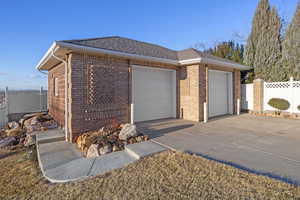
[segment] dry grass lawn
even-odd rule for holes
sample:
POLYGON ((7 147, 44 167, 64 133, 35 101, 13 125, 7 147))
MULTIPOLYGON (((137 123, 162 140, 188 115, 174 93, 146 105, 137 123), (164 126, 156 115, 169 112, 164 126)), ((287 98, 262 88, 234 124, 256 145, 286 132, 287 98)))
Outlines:
POLYGON ((202 158, 181 153, 167 152, 163 153, 147 158, 122 169, 114 171, 105 175, 79 182, 64 184, 51 184, 42 177, 37 167, 36 162, 28 159, 24 150, 19 150, 12 153, 0 149, 0 199, 109 199, 128 199, 132 200, 137 199, 300 199, 300 188, 261 176, 254 175, 231 167, 202 158))

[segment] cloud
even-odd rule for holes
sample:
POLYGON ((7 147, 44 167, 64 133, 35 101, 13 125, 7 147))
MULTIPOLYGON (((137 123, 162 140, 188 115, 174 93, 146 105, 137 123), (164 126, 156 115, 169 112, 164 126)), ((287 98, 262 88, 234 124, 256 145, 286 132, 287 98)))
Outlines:
POLYGON ((0 72, 0 76, 4 76, 8 74, 4 72, 0 72))

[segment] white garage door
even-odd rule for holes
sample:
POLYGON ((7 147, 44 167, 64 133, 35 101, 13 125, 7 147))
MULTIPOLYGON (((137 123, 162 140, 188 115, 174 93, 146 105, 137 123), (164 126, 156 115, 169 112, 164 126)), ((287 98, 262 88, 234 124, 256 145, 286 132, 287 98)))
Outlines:
POLYGON ((176 117, 176 71, 174 70, 160 69, 156 68, 146 67, 133 66, 132 79, 132 96, 133 122, 144 121, 158 119, 176 117))
POLYGON ((233 100, 232 87, 232 74, 231 72, 227 72, 214 70, 209 70, 209 117, 213 117, 228 114, 232 114, 233 112, 233 108, 232 104, 233 100))

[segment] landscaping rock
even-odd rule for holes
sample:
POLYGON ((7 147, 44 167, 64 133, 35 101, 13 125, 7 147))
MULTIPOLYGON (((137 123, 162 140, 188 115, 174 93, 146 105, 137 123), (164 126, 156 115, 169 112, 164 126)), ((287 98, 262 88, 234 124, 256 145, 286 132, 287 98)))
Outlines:
POLYGON ((47 115, 47 112, 41 112, 37 113, 25 114, 23 117, 24 120, 26 120, 39 115, 47 115))
POLYGON ((28 134, 29 133, 36 131, 44 131, 49 129, 53 129, 58 127, 58 124, 54 121, 52 117, 48 115, 43 115, 39 114, 41 115, 36 115, 24 121, 23 124, 24 124, 23 127, 26 128, 28 134))
POLYGON ((140 142, 144 141, 144 137, 143 136, 139 136, 137 137, 136 138, 136 142, 140 142))
POLYGON ((15 137, 10 136, 5 138, 1 140, 0 141, 0 148, 6 147, 9 146, 14 145, 17 141, 15 137))
POLYGON ((99 150, 99 144, 92 144, 89 148, 86 155, 87 158, 91 158, 100 156, 99 152, 98 148, 99 150))
POLYGON ((17 122, 15 121, 11 121, 13 122, 10 122, 7 124, 9 129, 13 129, 21 127, 19 126, 21 125, 17 122))
POLYGON ((20 127, 12 129, 8 129, 5 131, 7 136, 19 136, 25 133, 25 131, 20 127))
POLYGON ((2 136, 2 135, 6 137, 6 134, 5 129, 0 129, 0 136, 2 136))
POLYGON ((19 140, 19 144, 22 145, 25 143, 25 139, 27 139, 25 137, 21 137, 19 140))
POLYGON ((121 149, 119 146, 114 144, 112 148, 113 153, 114 152, 122 150, 121 149))
POLYGON ((40 117, 36 116, 32 118, 30 122, 31 125, 37 125, 39 122, 39 118, 40 117))
POLYGON ((109 144, 105 145, 103 147, 99 148, 99 152, 101 156, 102 155, 112 152, 112 146, 109 144))
POLYGON ((136 126, 132 124, 125 124, 121 130, 119 135, 119 139, 122 140, 126 140, 132 137, 138 136, 138 134, 136 130, 136 126))
POLYGON ((129 144, 133 144, 137 142, 138 141, 134 138, 130 138, 128 141, 129 144))
POLYGON ((39 122, 44 122, 48 121, 53 120, 53 119, 54 118, 49 115, 38 115, 37 117, 39 122))
POLYGON ((19 120, 19 123, 22 129, 24 126, 24 124, 26 120, 23 118, 19 120))
POLYGON ((24 144, 24 146, 28 147, 29 146, 37 144, 36 143, 36 137, 34 135, 28 134, 25 139, 24 144))

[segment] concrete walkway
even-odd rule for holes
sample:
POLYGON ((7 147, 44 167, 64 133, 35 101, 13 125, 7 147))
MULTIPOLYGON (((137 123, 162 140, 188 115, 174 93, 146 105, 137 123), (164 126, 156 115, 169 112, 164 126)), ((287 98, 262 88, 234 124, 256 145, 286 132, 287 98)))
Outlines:
POLYGON ((279 179, 291 183, 300 184, 300 121, 296 120, 273 118, 253 116, 248 114, 243 114, 239 116, 229 116, 212 120, 206 124, 174 119, 161 120, 145 122, 137 124, 138 130, 148 135, 155 141, 172 149, 184 152, 200 155, 204 157, 231 165, 241 169, 279 179))
POLYGON ((53 183, 61 183, 85 179, 86 178, 100 175, 115 169, 121 168, 140 159, 140 158, 151 155, 155 153, 161 152, 166 150, 166 148, 153 142, 148 141, 125 146, 125 150, 111 153, 95 158, 84 158, 75 145, 61 140, 61 130, 57 130, 47 131, 44 133, 37 134, 37 149, 39 164, 42 172, 46 179, 53 183))

